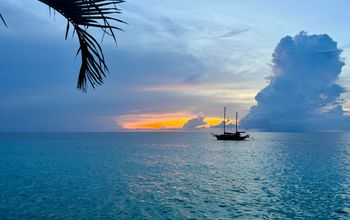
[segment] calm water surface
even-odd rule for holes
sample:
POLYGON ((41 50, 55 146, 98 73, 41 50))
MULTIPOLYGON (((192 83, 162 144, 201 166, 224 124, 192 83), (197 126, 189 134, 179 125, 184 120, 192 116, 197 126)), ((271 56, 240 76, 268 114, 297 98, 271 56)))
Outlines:
POLYGON ((0 219, 196 219, 230 219, 234 218, 247 219, 350 219, 350 133, 252 133, 253 139, 241 142, 223 142, 217 141, 207 133, 177 133, 86 133, 0 134, 0 219))

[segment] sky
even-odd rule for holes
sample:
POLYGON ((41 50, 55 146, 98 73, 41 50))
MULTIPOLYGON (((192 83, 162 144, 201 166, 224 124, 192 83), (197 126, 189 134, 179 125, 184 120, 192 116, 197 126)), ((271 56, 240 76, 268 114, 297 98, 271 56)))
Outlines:
POLYGON ((274 51, 271 67, 272 67, 272 74, 268 77, 269 83, 266 87, 259 91, 255 98, 257 103, 251 107, 249 113, 245 116, 241 122, 242 127, 261 130, 276 131, 332 131, 349 130, 350 122, 350 118, 343 109, 343 105, 347 102, 340 96, 347 91, 345 87, 339 84, 339 77, 345 64, 341 55, 343 51, 337 47, 337 43, 331 37, 326 34, 316 35, 309 35, 305 32, 301 32, 293 37, 289 36, 282 38, 274 51))
MULTIPOLYGON (((58 14, 50 15, 48 7, 36 0, 23 1, 3 0, 0 10, 9 28, 0 25, 0 42, 1 46, 0 73, 0 131, 111 131, 141 129, 182 129, 207 128, 220 124, 224 105, 228 108, 229 118, 233 119, 234 113, 238 111, 243 124, 249 129, 290 130, 323 128, 325 123, 304 122, 310 119, 314 121, 326 117, 315 111, 332 112, 338 109, 341 115, 335 120, 347 121, 346 115, 350 109, 348 88, 350 88, 349 66, 347 62, 350 57, 350 31, 348 27, 350 1, 329 1, 303 0, 289 1, 235 1, 229 0, 215 1, 197 0, 191 1, 129 0, 119 6, 123 12, 119 17, 129 24, 119 26, 125 31, 117 33, 117 46, 112 39, 104 38, 102 45, 110 72, 103 85, 83 93, 76 89, 76 84, 80 61, 74 57, 79 45, 74 36, 65 40, 66 20, 58 14), (277 114, 284 115, 286 111, 273 112, 266 110, 264 102, 256 96, 275 86, 274 82, 293 75, 289 70, 281 71, 275 70, 284 65, 277 62, 273 55, 277 49, 284 51, 280 44, 288 35, 292 39, 304 32, 305 39, 318 38, 326 34, 333 49, 340 51, 330 59, 344 63, 339 69, 325 73, 333 76, 328 81, 319 80, 319 89, 336 85, 338 89, 333 99, 321 106, 315 105, 299 109, 306 111, 301 114, 290 114, 303 120, 291 125, 290 120, 277 125, 269 122, 283 121, 283 117, 269 118, 261 115, 277 114), (278 77, 279 73, 286 77, 278 77), (334 107, 323 110, 331 105, 334 107)), ((317 52, 322 46, 318 40, 308 51, 308 44, 295 43, 302 52, 299 57, 311 51, 317 52)), ((281 104, 276 96, 271 95, 268 102, 276 107, 281 104)), ((102 39, 100 32, 93 32, 98 39, 102 39)), ((311 76, 314 71, 306 71, 304 75, 311 76)), ((286 106, 295 106, 293 102, 287 102, 286 106)), ((347 130, 349 126, 345 125, 341 127, 347 130)), ((280 59, 288 63, 289 59, 280 59)), ((285 98, 291 93, 285 93, 285 98)), ((310 97, 315 94, 310 92, 310 97)))

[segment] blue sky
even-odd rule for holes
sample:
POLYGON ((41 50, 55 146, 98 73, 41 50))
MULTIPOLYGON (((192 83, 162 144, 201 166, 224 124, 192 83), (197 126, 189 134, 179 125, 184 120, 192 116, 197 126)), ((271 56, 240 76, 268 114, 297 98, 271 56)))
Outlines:
MULTIPOLYGON (((242 116, 248 113, 250 107, 256 103, 254 96, 269 83, 264 78, 272 74, 271 64, 272 54, 280 39, 288 35, 293 36, 302 31, 312 34, 328 34, 344 52, 340 55, 346 63, 339 78, 339 84, 346 88, 350 88, 349 68, 347 62, 350 56, 350 32, 348 28, 350 2, 346 1, 297 1, 180 1, 130 0, 120 5, 124 13, 119 16, 129 24, 120 26, 126 31, 117 33, 118 47, 108 37, 102 43, 110 71, 104 85, 94 90, 90 89, 86 94, 75 89, 80 59, 75 60, 75 53, 78 47, 76 39, 72 38, 64 40, 66 21, 58 14, 50 16, 48 7, 36 1, 20 1, 4 0, 0 9, 9 27, 0 26, 0 40, 2 48, 0 63, 0 131, 113 131, 121 128, 126 123, 145 115, 173 114, 189 117, 204 113, 208 117, 220 117, 223 105, 228 106, 231 111, 239 111, 242 116)), ((349 99, 349 92, 344 92, 342 98, 349 99)), ((343 107, 345 111, 349 108, 344 102, 343 107)), ((96 31, 96 36, 102 36, 96 31)))

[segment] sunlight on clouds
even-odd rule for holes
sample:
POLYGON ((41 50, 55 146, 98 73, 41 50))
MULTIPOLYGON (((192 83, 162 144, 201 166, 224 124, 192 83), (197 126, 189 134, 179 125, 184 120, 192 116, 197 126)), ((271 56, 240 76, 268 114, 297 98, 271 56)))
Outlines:
MULTIPOLYGON (((208 117, 210 118, 205 118, 204 121, 208 124, 204 126, 202 127, 204 128, 210 128, 212 126, 217 126, 223 122, 223 119, 222 118, 212 117, 208 117)), ((226 124, 234 124, 237 122, 234 120, 226 120, 226 124)))
POLYGON ((254 98, 258 90, 251 88, 239 88, 231 85, 210 85, 201 83, 203 84, 179 84, 161 85, 157 85, 139 88, 140 91, 153 92, 174 92, 207 97, 212 97, 217 100, 221 99, 220 100, 239 103, 249 105, 255 104, 254 98))
MULTIPOLYGON (((182 129, 184 125, 192 119, 199 117, 190 113, 182 112, 178 112, 176 113, 160 113, 138 114, 131 114, 119 116, 115 117, 114 119, 117 123, 121 125, 123 129, 143 129, 147 130, 147 129, 151 130, 156 129, 154 130, 165 129, 182 129)), ((194 128, 208 128, 211 126, 220 124, 223 118, 209 117, 204 118, 205 125, 198 126, 194 128)))
POLYGON ((217 125, 220 124, 223 119, 221 118, 217 118, 211 117, 213 118, 205 118, 204 121, 205 123, 206 121, 207 125, 203 126, 207 128, 213 125, 217 125))
POLYGON ((144 114, 131 114, 119 116, 114 119, 125 129, 173 129, 180 128, 186 123, 188 119, 195 116, 190 114, 182 112, 177 113, 163 114, 164 113, 156 114, 158 113, 144 114))

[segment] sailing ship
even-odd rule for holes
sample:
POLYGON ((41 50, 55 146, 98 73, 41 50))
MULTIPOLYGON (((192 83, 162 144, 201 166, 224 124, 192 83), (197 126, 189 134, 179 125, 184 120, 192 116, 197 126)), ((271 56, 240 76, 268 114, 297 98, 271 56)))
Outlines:
POLYGON ((236 116, 235 131, 234 133, 230 132, 226 132, 226 107, 224 107, 224 119, 223 123, 224 127, 224 133, 222 134, 213 134, 217 139, 218 140, 235 140, 239 141, 240 140, 244 140, 247 138, 249 138, 249 135, 242 131, 238 131, 238 112, 236 112, 236 116))

